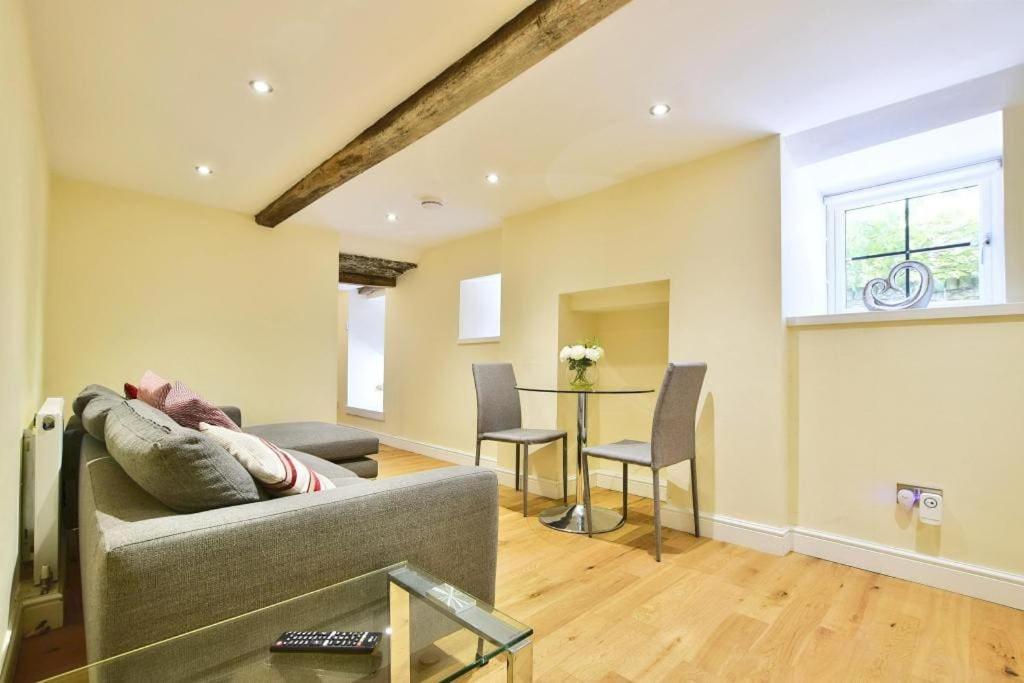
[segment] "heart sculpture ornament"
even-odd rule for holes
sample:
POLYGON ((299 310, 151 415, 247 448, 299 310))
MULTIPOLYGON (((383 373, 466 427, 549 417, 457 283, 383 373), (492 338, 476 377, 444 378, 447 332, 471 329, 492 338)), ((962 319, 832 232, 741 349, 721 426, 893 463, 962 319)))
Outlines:
POLYGON ((908 260, 895 265, 890 271, 887 278, 875 278, 868 281, 865 285, 863 291, 863 301, 866 308, 873 311, 889 311, 913 308, 925 308, 929 305, 934 289, 934 279, 928 266, 918 261, 908 260), (920 275, 920 281, 917 290, 902 300, 886 302, 878 298, 887 292, 901 289, 896 282, 897 275, 905 271, 914 270, 920 275))

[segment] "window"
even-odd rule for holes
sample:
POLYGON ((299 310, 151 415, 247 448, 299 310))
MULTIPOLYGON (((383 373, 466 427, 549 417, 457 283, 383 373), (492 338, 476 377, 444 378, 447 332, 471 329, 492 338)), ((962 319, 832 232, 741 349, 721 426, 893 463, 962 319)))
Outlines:
POLYGON ((347 400, 346 409, 348 413, 374 419, 384 419, 384 393, 385 327, 386 297, 382 294, 366 296, 351 292, 348 298, 348 315, 347 400))
POLYGON ((500 338, 501 292, 501 273, 463 280, 460 285, 459 341, 465 343, 496 341, 500 338))
MULTIPOLYGON (((1002 302, 1004 296, 1000 207, 995 206, 1001 199, 1001 167, 999 161, 983 164, 833 196, 826 198, 829 260, 828 279, 830 313, 864 309, 862 294, 865 283, 874 278, 886 278, 893 266, 906 260, 917 260, 929 266, 935 279, 931 306, 1002 302)), ((898 291, 889 293, 897 301, 915 291, 918 285, 918 274, 905 271, 899 275, 898 291)))

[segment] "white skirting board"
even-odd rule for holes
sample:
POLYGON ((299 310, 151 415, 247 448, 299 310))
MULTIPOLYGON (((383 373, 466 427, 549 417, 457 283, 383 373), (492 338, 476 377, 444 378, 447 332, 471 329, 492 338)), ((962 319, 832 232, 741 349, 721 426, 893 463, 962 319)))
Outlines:
MULTIPOLYGON (((862 540, 798 526, 778 527, 716 514, 701 512, 701 535, 776 555, 784 555, 791 551, 954 592, 1024 610, 1024 576, 862 540)), ((460 451, 383 434, 376 435, 386 445, 461 465, 474 465, 474 456, 460 451)), ((662 506, 662 522, 665 526, 689 533, 693 532, 692 510, 664 502, 662 506)), ((530 491, 556 500, 561 498, 561 481, 530 476, 530 491)), ((592 473, 594 485, 621 491, 621 475, 603 470, 592 473)), ((482 456, 480 464, 495 471, 502 485, 513 487, 514 472, 499 466, 493 457, 482 456)), ((651 482, 630 477, 630 494, 648 497, 653 494, 651 482)), ((570 477, 569 488, 572 497, 575 477, 570 477)))
POLYGON ((1024 575, 1001 571, 870 542, 795 526, 792 530, 792 549, 796 552, 954 592, 1024 610, 1024 575))

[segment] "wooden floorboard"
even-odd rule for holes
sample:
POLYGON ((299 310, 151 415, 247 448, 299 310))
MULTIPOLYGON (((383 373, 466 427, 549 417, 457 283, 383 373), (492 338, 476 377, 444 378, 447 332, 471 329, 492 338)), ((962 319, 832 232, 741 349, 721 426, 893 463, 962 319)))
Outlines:
MULTIPOLYGON (((1024 675, 1024 612, 1014 609, 794 553, 779 557, 669 529, 663 530, 663 563, 654 562, 651 500, 631 496, 628 522, 620 530, 592 538, 554 532, 538 524, 537 513, 554 502, 532 495, 524 519, 520 492, 501 486, 499 497, 499 542, 497 606, 535 629, 534 680, 543 681, 807 680, 1013 681, 1024 675)), ((16 680, 27 681, 78 666, 84 655, 80 613, 67 617, 74 627, 24 640, 16 680)), ((383 445, 379 459, 382 479, 450 465, 383 445)), ((595 504, 619 508, 621 493, 594 488, 595 504)), ((504 669, 496 661, 473 680, 503 681, 504 669)))

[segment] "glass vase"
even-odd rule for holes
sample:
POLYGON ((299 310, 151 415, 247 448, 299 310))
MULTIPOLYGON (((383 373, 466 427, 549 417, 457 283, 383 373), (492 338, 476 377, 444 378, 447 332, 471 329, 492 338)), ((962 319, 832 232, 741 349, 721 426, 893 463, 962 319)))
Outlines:
POLYGON ((580 389, 590 389, 594 387, 597 382, 598 373, 596 362, 589 365, 580 365, 575 368, 568 368, 568 383, 570 387, 580 389))

